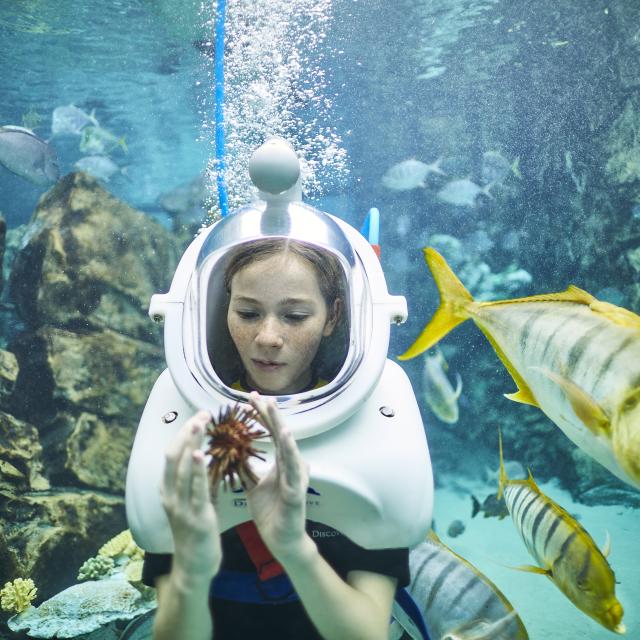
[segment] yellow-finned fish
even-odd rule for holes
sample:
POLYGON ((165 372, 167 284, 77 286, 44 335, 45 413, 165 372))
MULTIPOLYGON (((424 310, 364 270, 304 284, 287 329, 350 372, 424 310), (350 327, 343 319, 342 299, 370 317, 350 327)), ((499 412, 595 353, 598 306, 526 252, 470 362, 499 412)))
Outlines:
POLYGON ((504 498, 515 525, 529 552, 540 566, 523 566, 518 569, 548 576, 575 606, 608 629, 619 634, 624 634, 626 629, 622 621, 623 609, 615 594, 615 576, 605 557, 609 553, 608 544, 602 553, 589 534, 569 513, 540 491, 530 472, 527 480, 510 480, 506 474, 503 461, 502 439, 500 434, 499 440, 500 460, 499 499, 504 492, 504 498))
POLYGON ((459 418, 458 399, 462 391, 462 381, 460 375, 456 373, 456 386, 454 390, 445 372, 448 366, 441 352, 437 350, 435 354, 426 354, 424 359, 423 380, 423 392, 425 401, 434 414, 442 421, 449 424, 455 424, 459 418))
POLYGON ((417 340, 399 359, 407 359, 417 356, 434 345, 457 325, 471 318, 484 333, 516 383, 518 390, 505 396, 511 400, 539 407, 574 443, 620 478, 635 487, 640 489, 640 317, 629 310, 598 300, 588 293, 572 285, 566 291, 503 301, 476 302, 437 251, 428 247, 424 252, 440 293, 440 306, 417 340))
MULTIPOLYGON (((411 549, 409 558, 412 582, 407 589, 418 608, 428 628, 429 636, 434 640, 528 640, 529 636, 522 621, 509 601, 493 582, 468 561, 454 552, 431 531, 428 538, 411 549)), ((410 632, 411 637, 423 637, 395 601, 393 614, 403 628, 410 632)), ((392 640, 400 635, 391 633, 392 640)))

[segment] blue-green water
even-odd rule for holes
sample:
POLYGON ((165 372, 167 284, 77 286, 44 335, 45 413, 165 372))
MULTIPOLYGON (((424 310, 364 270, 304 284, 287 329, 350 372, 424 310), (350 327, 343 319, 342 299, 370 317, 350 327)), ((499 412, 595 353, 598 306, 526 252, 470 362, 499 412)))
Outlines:
MULTIPOLYGON (((493 299, 564 290, 571 282, 606 300, 640 313, 640 9, 633 0, 591 3, 452 0, 381 2, 338 1, 229 2, 226 55, 229 188, 233 205, 248 199, 247 154, 268 134, 279 133, 292 140, 308 161, 306 184, 310 201, 358 226, 371 205, 382 211, 382 260, 390 291, 408 297, 410 319, 392 332, 390 355, 395 357, 411 344, 437 306, 437 294, 420 250, 428 243, 440 249, 477 298, 493 299), (409 159, 441 164, 422 181, 409 171, 407 187, 397 174, 386 185, 382 176, 409 159), (461 194, 459 180, 481 189, 492 183, 488 193, 461 194), (447 199, 446 186, 459 200, 447 199)), ((217 198, 210 181, 177 214, 162 197, 202 175, 213 158, 213 8, 176 0, 124 0, 98 4, 80 1, 6 0, 0 4, 0 125, 26 126, 56 151, 62 176, 88 156, 104 156, 117 167, 103 184, 108 191, 173 232, 179 223, 197 227, 217 198), (109 142, 95 154, 79 132, 52 135, 53 110, 70 104, 93 116, 109 142)), ((465 533, 445 542, 480 566, 518 606, 531 638, 605 638, 612 635, 575 609, 541 576, 503 572, 502 567, 532 562, 509 520, 470 518, 470 492, 494 491, 489 484, 478 486, 487 468, 497 467, 497 426, 502 427, 510 457, 532 468, 535 478, 602 543, 607 529, 612 539, 611 565, 620 581, 617 588, 630 638, 640 637, 640 619, 635 607, 640 586, 640 564, 635 543, 640 523, 640 493, 592 467, 552 422, 535 409, 509 403, 501 394, 513 391, 513 383, 477 328, 464 325, 442 343, 453 386, 457 372, 464 381, 456 424, 440 422, 423 397, 422 359, 405 363, 423 410, 438 485, 435 522, 442 535, 454 517, 465 522, 465 533), (484 548, 493 535, 505 544, 484 548)), ((67 488, 121 499, 121 478, 103 484, 60 469, 48 444, 64 416, 89 410, 50 390, 54 415, 34 402, 4 396, 1 410, 34 425, 46 454, 41 472, 53 492, 67 488)), ((0 166, 0 209, 11 235, 28 222, 44 189, 0 166)), ((5 283, 2 343, 26 369, 31 353, 11 346, 46 322, 23 314, 31 307, 16 303, 5 283)), ((43 566, 24 564, 26 542, 16 543, 5 509, 0 556, 11 569, 30 567, 36 575, 48 574, 43 566)), ((35 492, 23 488, 3 466, 5 499, 35 492)), ((125 525, 120 511, 105 527, 115 533, 125 525)), ((136 421, 128 417, 119 426, 133 434, 136 421)), ((84 558, 96 553, 84 535, 84 558)), ((51 556, 51 575, 64 560, 51 556)), ((72 583, 61 574, 57 590, 72 583)), ((12 265, 5 259, 5 282, 12 265)))

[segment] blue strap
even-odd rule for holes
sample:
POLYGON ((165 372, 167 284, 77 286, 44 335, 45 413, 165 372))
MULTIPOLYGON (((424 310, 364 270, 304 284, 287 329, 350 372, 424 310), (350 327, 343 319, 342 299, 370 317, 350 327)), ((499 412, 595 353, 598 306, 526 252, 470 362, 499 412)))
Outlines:
POLYGON ((225 175, 226 170, 225 153, 224 93, 224 51, 225 29, 225 0, 218 0, 216 12, 215 35, 215 130, 216 170, 219 204, 222 217, 228 215, 228 196, 225 175))
POLYGON ((277 576, 263 581, 259 580, 256 573, 221 570, 212 581, 210 589, 210 597, 247 603, 273 605, 295 602, 300 599, 286 574, 281 574, 277 576))
POLYGON ((409 593, 404 587, 396 590, 395 600, 405 613, 412 621, 422 635, 423 640, 430 640, 425 621, 419 608, 409 593))

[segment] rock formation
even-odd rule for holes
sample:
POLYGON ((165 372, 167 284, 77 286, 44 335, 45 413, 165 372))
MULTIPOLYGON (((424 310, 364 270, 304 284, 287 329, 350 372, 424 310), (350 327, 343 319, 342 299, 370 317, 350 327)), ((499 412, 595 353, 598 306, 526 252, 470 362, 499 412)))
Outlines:
POLYGON ((159 328, 146 316, 150 295, 167 289, 181 251, 174 238, 155 222, 110 195, 96 180, 80 172, 66 176, 42 197, 16 249, 9 280, 9 298, 24 328, 0 355, 0 520, 12 523, 0 531, 0 584, 19 576, 32 577, 38 588, 38 601, 45 599, 74 583, 80 566, 101 544, 126 527, 123 495, 127 461, 138 419, 151 386, 164 365, 159 328))

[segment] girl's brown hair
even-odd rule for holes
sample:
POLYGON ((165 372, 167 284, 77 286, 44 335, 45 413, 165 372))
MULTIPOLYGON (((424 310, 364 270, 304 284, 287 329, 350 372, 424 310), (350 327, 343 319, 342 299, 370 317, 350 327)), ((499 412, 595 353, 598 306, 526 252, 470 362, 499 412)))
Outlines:
POLYGON ((234 275, 247 265, 259 260, 263 260, 287 251, 308 261, 314 268, 318 281, 319 289, 330 311, 336 299, 340 298, 343 304, 346 303, 344 292, 344 276, 343 271, 337 258, 329 252, 298 241, 285 238, 266 238, 249 242, 236 247, 231 253, 228 259, 224 276, 224 284, 228 293, 231 289, 231 282, 234 275))

